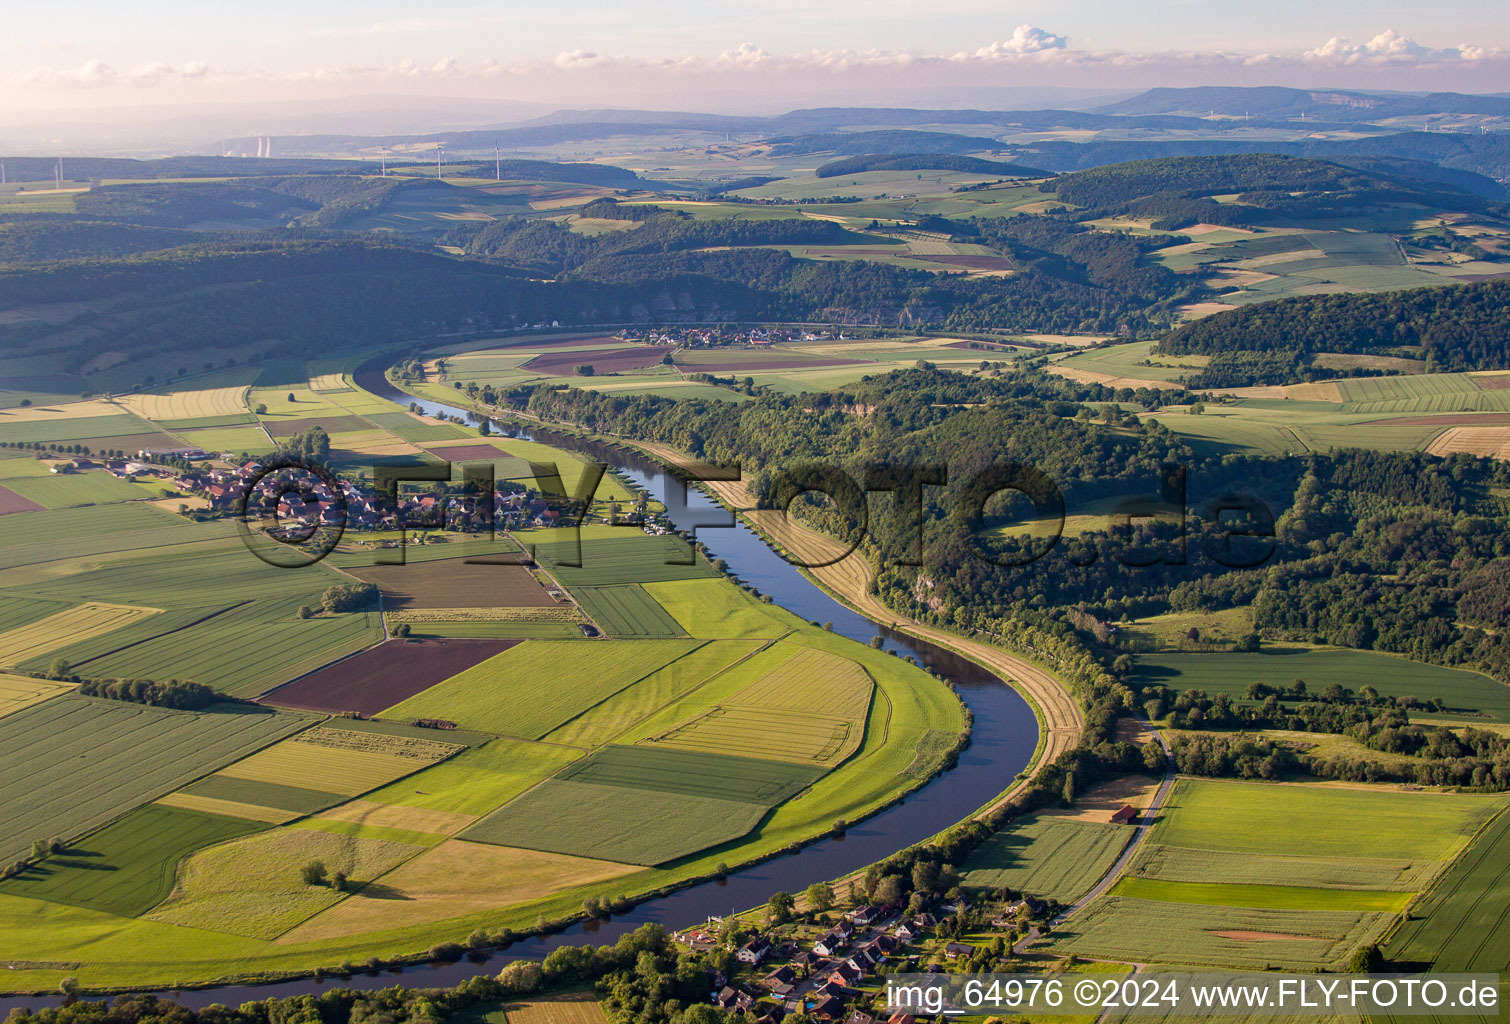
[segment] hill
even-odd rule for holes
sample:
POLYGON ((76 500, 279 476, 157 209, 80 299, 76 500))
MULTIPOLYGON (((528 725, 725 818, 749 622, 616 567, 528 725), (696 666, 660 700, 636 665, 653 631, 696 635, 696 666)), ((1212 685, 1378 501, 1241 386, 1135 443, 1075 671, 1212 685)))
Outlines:
POLYGON ((1378 121, 1390 118, 1433 114, 1510 115, 1510 98, 1445 92, 1425 94, 1364 92, 1340 90, 1314 90, 1280 87, 1208 87, 1156 88, 1118 102, 1097 108, 1098 113, 1128 116, 1168 114, 1215 115, 1238 117, 1327 119, 1341 121, 1378 121))
POLYGON ((815 173, 819 179, 869 171, 936 169, 1008 177, 1048 177, 1051 173, 1019 164, 958 155, 925 154, 876 154, 857 156, 830 162, 819 167, 815 173))
POLYGON ((1424 356, 1427 368, 1451 371, 1510 368, 1510 280, 1495 280, 1460 286, 1368 294, 1331 294, 1300 297, 1253 305, 1181 326, 1161 340, 1157 350, 1163 353, 1209 355, 1212 359, 1194 385, 1211 387, 1292 382, 1303 378, 1302 367, 1311 356, 1324 352, 1424 356))

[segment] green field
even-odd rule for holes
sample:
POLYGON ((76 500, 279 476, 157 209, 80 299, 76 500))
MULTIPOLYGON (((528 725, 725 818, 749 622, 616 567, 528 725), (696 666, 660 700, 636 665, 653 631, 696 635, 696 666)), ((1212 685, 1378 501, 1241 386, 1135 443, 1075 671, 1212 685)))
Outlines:
POLYGON ((153 433, 155 429, 151 424, 132 415, 123 413, 116 415, 64 417, 50 420, 30 419, 17 422, 0 417, 0 440, 11 442, 68 442, 117 436, 153 433))
POLYGON ((9 479, 3 477, 4 466, 0 464, 0 483, 10 490, 50 509, 62 508, 73 505, 102 504, 161 497, 160 488, 128 481, 100 471, 9 479))
POLYGON ((1434 970, 1447 972, 1510 971, 1510 865, 1510 814, 1501 813, 1429 892, 1412 908, 1411 917, 1392 937, 1384 952, 1389 959, 1404 964, 1432 964, 1434 970))
POLYGON ((1117 896, 1158 902, 1282 910, 1323 911, 1398 912, 1409 902, 1412 894, 1399 892, 1317 888, 1296 886, 1177 882, 1140 878, 1124 878, 1111 891, 1117 896))
POLYGON ((1308 692, 1316 694, 1335 683, 1355 691, 1368 684, 1385 696, 1412 696, 1425 700, 1441 697, 1453 718, 1480 717, 1493 722, 1510 722, 1510 688, 1478 673, 1415 662, 1394 656, 1354 650, 1286 647, 1255 653, 1186 654, 1158 654, 1137 657, 1138 679, 1145 684, 1158 683, 1177 690, 1200 689, 1210 694, 1225 693, 1239 699, 1252 681, 1285 688, 1298 679, 1305 680, 1308 692))
POLYGON ((745 836, 767 812, 762 805, 712 797, 550 779, 463 832, 462 839, 633 864, 657 865, 745 836))
POLYGON ((1210 781, 1183 779, 1168 800, 1151 839, 1164 845, 1262 855, 1419 860, 1441 860, 1452 857, 1502 802, 1492 797, 1466 795, 1210 781))
POLYGON ((153 805, 145 806, 11 879, 0 883, 0 893, 51 901, 131 917, 145 913, 169 895, 180 860, 199 849, 255 832, 267 826, 239 819, 153 805))
POLYGON ((824 773, 819 768, 703 752, 662 749, 640 745, 632 746, 607 746, 591 756, 574 762, 556 775, 559 780, 747 802, 771 806, 791 799, 824 773))
POLYGON ((629 686, 568 721, 544 737, 548 742, 593 748, 615 739, 662 708, 674 703, 753 652, 758 645, 754 642, 723 641, 704 645, 629 686))
POLYGON ((624 638, 680 637, 686 635, 677 621, 649 594, 638 583, 601 587, 581 586, 573 589, 572 593, 584 610, 607 635, 624 638))
POLYGON ((645 584, 644 588, 679 624, 690 636, 712 638, 774 638, 786 634, 799 620, 779 607, 762 603, 743 589, 731 586, 718 579, 696 579, 645 584))
POLYGON ((233 777, 218 774, 206 777, 180 791, 190 795, 288 811, 299 814, 311 814, 342 802, 347 798, 342 795, 308 788, 233 777))
POLYGON ((389 719, 446 718, 468 729, 536 740, 594 705, 699 646, 695 640, 553 641, 529 640, 440 683, 382 713, 389 719))
POLYGON ((532 548, 536 558, 567 588, 584 585, 599 586, 689 579, 714 575, 711 566, 699 555, 694 564, 686 564, 691 557, 691 548, 686 541, 674 536, 653 536, 625 529, 623 536, 601 539, 582 539, 580 557, 570 540, 522 535, 520 539, 532 548), (580 562, 579 567, 566 564, 567 559, 580 562))
POLYGON ((66 695, 0 719, 0 815, 8 824, 0 851, 0 860, 11 861, 28 854, 34 838, 57 836, 70 839, 300 729, 312 720, 306 716, 224 704, 195 714, 111 701, 66 695), (155 752, 151 760, 143 760, 143 749, 155 752))
POLYGON ((1131 828, 1036 815, 1015 822, 990 837, 963 864, 962 886, 975 890, 1010 889, 1067 904, 1080 897, 1107 872, 1131 837, 1131 828))
POLYGON ((487 814, 553 774, 562 767, 581 756, 581 751, 560 746, 502 738, 463 752, 446 761, 368 794, 367 799, 377 802, 470 815, 487 814))
POLYGON ((233 528, 229 523, 197 524, 146 503, 129 503, 12 514, 5 517, 5 530, 0 536, 0 571, 71 557, 157 548, 231 536, 233 528))

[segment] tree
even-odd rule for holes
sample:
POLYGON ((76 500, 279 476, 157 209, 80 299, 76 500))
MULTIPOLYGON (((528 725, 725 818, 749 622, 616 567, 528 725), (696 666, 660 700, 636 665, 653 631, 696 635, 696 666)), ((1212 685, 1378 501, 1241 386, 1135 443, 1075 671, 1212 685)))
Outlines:
POLYGON ((770 919, 773 924, 783 924, 790 920, 795 906, 795 898, 787 891, 777 891, 770 896, 767 903, 770 919))
POLYGON ((404 638, 409 636, 411 632, 411 626, 407 623, 401 623, 394 627, 393 634, 395 637, 404 638))
POLYGON ((1348 973, 1365 974, 1378 973, 1384 965, 1384 959, 1378 945, 1373 943, 1362 946, 1354 952, 1348 963, 1348 973))
POLYGON ((1142 752, 1142 758, 1145 768, 1150 774, 1161 775, 1165 770, 1167 759, 1162 747, 1157 741, 1153 740, 1143 745, 1142 752))
POLYGON ((319 886, 327 884, 327 869, 322 860, 312 860, 304 865, 301 869, 301 878, 305 885, 319 886))
POLYGON ((534 992, 540 988, 543 976, 541 965, 538 961, 520 960, 505 966, 498 976, 498 982, 506 994, 525 994, 534 992))
POLYGON ((296 403, 296 397, 293 391, 287 394, 287 401, 290 403, 296 403))
POLYGON ((479 424, 478 431, 481 436, 489 436, 492 432, 489 419, 483 418, 479 424))
POLYGON ((262 416, 267 414, 267 405, 264 403, 258 403, 255 408, 254 411, 256 415, 262 416))
POLYGON ((579 376, 586 377, 594 376, 595 370, 593 364, 579 364, 574 367, 574 373, 579 376))
POLYGON ((809 908, 815 912, 823 912, 833 908, 835 900, 835 894, 831 885, 827 882, 819 881, 808 886, 804 893, 805 900, 809 908))
POLYGON ((330 884, 331 888, 337 891, 344 891, 347 883, 348 877, 344 871, 337 871, 331 877, 330 884))
POLYGON ((312 617, 314 613, 312 608, 308 605, 302 605, 298 608, 297 615, 298 619, 308 619, 312 617))

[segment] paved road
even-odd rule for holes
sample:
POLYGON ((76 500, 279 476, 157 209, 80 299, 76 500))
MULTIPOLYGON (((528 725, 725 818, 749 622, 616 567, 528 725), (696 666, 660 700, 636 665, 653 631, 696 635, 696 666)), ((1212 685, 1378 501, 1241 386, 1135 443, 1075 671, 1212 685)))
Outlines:
MULTIPOLYGON (((1146 811, 1141 815, 1131 838, 1116 861, 1090 890, 1049 922, 1051 928, 1056 928, 1110 889, 1121 877, 1155 822, 1157 811, 1162 808, 1174 783, 1176 774, 1173 753, 1161 730, 1155 729, 1147 723, 1139 721, 1140 727, 1149 732, 1164 749, 1166 757, 1166 772, 1146 811)), ((1013 952, 1020 954, 1042 936, 1040 930, 1035 926, 1013 946, 1013 952)))

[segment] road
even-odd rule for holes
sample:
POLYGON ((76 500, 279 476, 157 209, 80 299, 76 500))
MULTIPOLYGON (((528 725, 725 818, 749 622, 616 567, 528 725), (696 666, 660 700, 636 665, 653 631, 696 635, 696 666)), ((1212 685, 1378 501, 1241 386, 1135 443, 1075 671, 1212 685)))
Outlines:
MULTIPOLYGON (((1157 819, 1157 811, 1162 808, 1176 779, 1176 766, 1172 751, 1161 730, 1156 729, 1146 722, 1139 721, 1140 727, 1151 734, 1154 740, 1163 747, 1166 759, 1166 771, 1148 807, 1139 818, 1133 834, 1118 858, 1097 883, 1071 905, 1050 920, 1049 928, 1056 928, 1082 910, 1093 901, 1103 895, 1119 881, 1157 819)), ((1020 955, 1042 936, 1041 930, 1035 926, 1013 946, 1013 952, 1020 955)))

